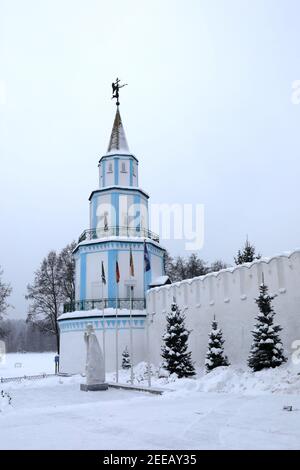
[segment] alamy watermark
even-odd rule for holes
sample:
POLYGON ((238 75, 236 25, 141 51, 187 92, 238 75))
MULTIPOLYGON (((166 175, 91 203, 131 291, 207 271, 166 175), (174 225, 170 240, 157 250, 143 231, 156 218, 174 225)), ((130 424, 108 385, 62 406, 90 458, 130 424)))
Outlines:
MULTIPOLYGON (((166 203, 154 204, 149 205, 149 219, 152 235, 158 234, 161 240, 179 240, 184 241, 186 251, 192 251, 199 250, 203 247, 204 241, 204 204, 174 203, 170 204, 166 203)), ((130 199, 125 195, 120 195, 117 205, 109 202, 98 205, 94 214, 95 220, 92 221, 92 225, 96 227, 97 237, 108 235, 147 236, 149 232, 148 227, 148 206, 143 202, 134 203, 130 204, 130 199)))
POLYGON ((292 104, 297 105, 299 105, 300 103, 300 80, 294 80, 292 83, 292 89, 291 100, 292 104))
POLYGON ((204 242, 204 204, 192 204, 188 203, 182 204, 177 204, 151 204, 150 209, 150 221, 153 231, 159 233, 162 240, 168 240, 172 239, 177 240, 183 240, 185 243, 185 250, 190 251, 202 249, 204 242))
POLYGON ((0 105, 5 105, 6 103, 7 95, 6 88, 6 84, 5 80, 0 80, 0 105))

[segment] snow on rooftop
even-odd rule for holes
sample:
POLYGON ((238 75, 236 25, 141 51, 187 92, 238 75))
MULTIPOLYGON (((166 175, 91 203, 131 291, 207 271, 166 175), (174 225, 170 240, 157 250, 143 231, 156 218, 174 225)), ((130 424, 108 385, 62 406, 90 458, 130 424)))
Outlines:
MULTIPOLYGON (((104 191, 113 190, 117 188, 119 188, 123 190, 128 190, 132 191, 132 190, 141 192, 141 191, 143 192, 145 196, 149 198, 149 194, 144 190, 139 187, 123 185, 117 185, 113 184, 115 185, 108 185, 102 188, 100 188, 92 192, 92 194, 95 192, 100 192, 104 191)), ((111 153, 114 155, 115 153, 116 152, 111 153)))
POLYGON ((75 248, 73 252, 75 252, 76 251, 78 246, 86 245, 90 245, 92 243, 109 242, 113 241, 124 242, 129 243, 127 242, 144 243, 144 241, 158 247, 161 248, 163 247, 157 242, 150 238, 144 237, 138 236, 140 237, 124 236, 109 236, 107 237, 94 238, 91 240, 85 240, 79 243, 78 244, 75 248))
POLYGON ((164 285, 169 281, 169 277, 166 275, 162 275, 164 276, 160 276, 155 279, 154 280, 154 281, 150 283, 151 287, 163 286, 164 285))
MULTIPOLYGON (((103 310, 95 309, 90 310, 84 310, 86 311, 81 310, 67 313, 65 313, 59 316, 58 321, 68 319, 84 318, 88 318, 103 317, 103 310)), ((104 308, 104 316, 116 316, 116 308, 104 308)), ((146 310, 135 310, 135 309, 131 311, 132 317, 137 316, 146 316, 146 310)), ((118 316, 130 316, 130 310, 122 308, 123 309, 118 309, 118 316)))

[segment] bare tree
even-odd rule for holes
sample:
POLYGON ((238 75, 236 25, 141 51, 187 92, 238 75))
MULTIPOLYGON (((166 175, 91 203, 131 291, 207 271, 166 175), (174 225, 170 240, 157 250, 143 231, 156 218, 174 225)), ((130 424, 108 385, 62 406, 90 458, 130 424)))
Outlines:
POLYGON ((192 252, 187 260, 186 267, 186 278, 189 279, 207 274, 209 271, 208 267, 206 266, 206 262, 199 258, 197 254, 192 252))
POLYGON ((3 271, 0 266, 0 338, 4 337, 5 333, 3 329, 3 325, 1 325, 3 319, 3 315, 5 314, 7 309, 9 305, 7 302, 7 300, 10 295, 12 291, 12 289, 10 285, 3 282, 1 278, 3 274, 3 271))
POLYGON ((7 353, 24 351, 29 352, 35 352, 54 351, 56 348, 56 343, 55 336, 51 334, 47 335, 38 328, 35 324, 26 322, 25 319, 20 320, 14 319, 3 321, 1 325, 3 334, 2 338, 5 339, 6 351, 7 353))
POLYGON ((186 278, 186 260, 180 256, 176 257, 175 259, 171 257, 169 253, 165 251, 164 259, 164 263, 166 275, 168 275, 171 281, 172 282, 176 282, 181 281, 181 280, 186 278))
POLYGON ((164 257, 164 268, 166 275, 168 275, 171 281, 173 281, 174 275, 174 261, 170 254, 166 251, 165 250, 164 257))
POLYGON ((33 283, 28 285, 26 298, 31 302, 30 305, 27 321, 36 325, 42 331, 46 334, 53 334, 56 338, 57 350, 59 353, 59 330, 57 320, 62 310, 64 302, 73 302, 75 297, 75 266, 72 254, 75 245, 75 241, 65 247, 59 254, 52 250, 42 262, 40 267, 35 273, 33 283))
POLYGON ((209 271, 212 272, 217 272, 223 269, 225 269, 229 267, 229 265, 221 260, 215 260, 210 266, 209 271))
POLYGON ((40 268, 35 272, 33 283, 28 285, 26 299, 30 300, 31 302, 28 315, 28 321, 35 324, 44 332, 49 334, 53 333, 56 337, 57 350, 59 353, 59 331, 57 321, 63 301, 63 289, 60 280, 60 274, 58 264, 58 257, 55 251, 51 251, 48 255, 42 262, 40 268))
POLYGON ((187 278, 187 264, 186 260, 182 257, 181 256, 177 256, 174 261, 173 266, 173 276, 172 280, 173 282, 177 282, 187 278))
POLYGON ((58 270, 64 298, 64 302, 68 302, 73 303, 75 300, 75 262, 73 256, 73 251, 76 246, 76 242, 74 241, 69 244, 59 253, 58 258, 58 270))
POLYGON ((217 260, 210 265, 210 266, 195 253, 192 253, 186 258, 179 256, 173 259, 168 252, 166 252, 164 262, 165 260, 165 269, 166 273, 170 278, 172 282, 177 282, 186 279, 190 279, 194 277, 202 276, 210 272, 215 272, 228 267, 226 263, 221 260, 217 260))

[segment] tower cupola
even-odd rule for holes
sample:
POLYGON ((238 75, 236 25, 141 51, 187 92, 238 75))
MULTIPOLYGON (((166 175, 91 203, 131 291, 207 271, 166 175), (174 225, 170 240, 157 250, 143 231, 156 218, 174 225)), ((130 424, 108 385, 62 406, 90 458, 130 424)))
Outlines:
POLYGON ((99 162, 99 187, 102 188, 109 186, 115 186, 138 187, 138 159, 130 152, 118 105, 111 134, 108 147, 106 154, 102 156, 99 162))

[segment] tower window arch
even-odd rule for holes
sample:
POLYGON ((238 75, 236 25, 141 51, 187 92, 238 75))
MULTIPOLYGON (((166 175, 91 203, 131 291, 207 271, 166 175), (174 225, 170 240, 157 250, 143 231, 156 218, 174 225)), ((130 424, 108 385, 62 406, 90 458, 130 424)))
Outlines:
POLYGON ((108 164, 108 168, 107 173, 113 173, 113 166, 112 162, 109 162, 108 164))
POLYGON ((123 173, 127 173, 126 164, 127 163, 123 161, 122 163, 121 161, 121 172, 123 173))

